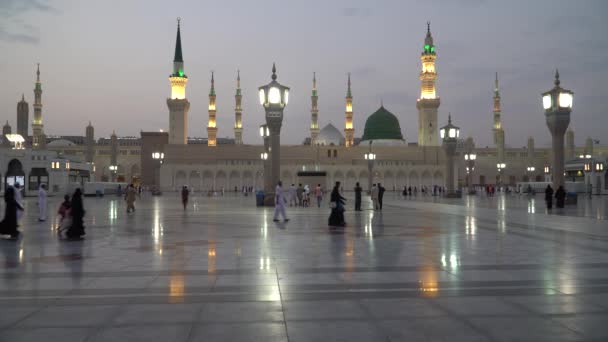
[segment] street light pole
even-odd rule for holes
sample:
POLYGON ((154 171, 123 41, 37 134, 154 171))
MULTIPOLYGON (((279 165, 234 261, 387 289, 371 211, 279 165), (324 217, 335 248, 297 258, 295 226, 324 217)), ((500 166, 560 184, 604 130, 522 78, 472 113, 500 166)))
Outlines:
POLYGON ((265 109, 266 124, 269 131, 270 147, 269 145, 270 157, 270 176, 271 188, 265 190, 265 203, 274 203, 274 190, 273 186, 277 184, 280 179, 280 134, 283 118, 283 111, 288 102, 289 88, 280 84, 276 81, 277 77, 275 64, 273 64, 272 73, 272 80, 269 84, 259 87, 259 95, 260 103, 265 109))
POLYGON ((372 152, 372 142, 374 141, 370 141, 369 146, 369 152, 364 155, 364 157, 368 162, 368 193, 371 194, 373 178, 373 170, 376 157, 376 154, 372 152))
POLYGON ((553 173, 553 187, 556 189, 564 185, 564 135, 570 121, 570 116, 573 100, 573 92, 560 87, 559 73, 556 69, 554 85, 555 84, 554 88, 542 94, 542 101, 545 112, 546 122, 552 136, 553 161, 552 165, 553 173))
POLYGON ((448 124, 440 129, 440 135, 442 139, 443 145, 442 143, 446 156, 446 189, 447 187, 446 197, 453 198, 460 197, 458 193, 455 191, 454 180, 454 157, 457 145, 457 141, 459 137, 459 127, 453 125, 451 121, 451 115, 449 115, 448 124))

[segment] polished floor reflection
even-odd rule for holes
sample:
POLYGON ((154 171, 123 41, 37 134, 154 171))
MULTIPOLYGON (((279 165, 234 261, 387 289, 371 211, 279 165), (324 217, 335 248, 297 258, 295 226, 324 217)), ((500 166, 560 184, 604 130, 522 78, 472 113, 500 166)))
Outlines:
MULTIPOLYGON (((23 237, 17 241, 0 240, 0 341, 436 341, 608 341, 608 228, 604 199, 593 199, 579 207, 546 213, 540 204, 520 196, 442 200, 430 196, 406 199, 388 192, 383 211, 346 212, 347 227, 343 230, 327 230, 328 208, 287 208, 291 222, 274 224, 271 209, 255 207, 252 198, 233 194, 211 198, 194 195, 187 211, 182 210, 177 194, 141 198, 133 214, 127 214, 125 202, 118 197, 85 199, 87 235, 85 241, 63 241, 56 235, 56 219, 37 223, 35 199, 26 199, 26 215, 22 223, 23 237)), ((55 212, 59 199, 53 198, 49 212, 55 212)))

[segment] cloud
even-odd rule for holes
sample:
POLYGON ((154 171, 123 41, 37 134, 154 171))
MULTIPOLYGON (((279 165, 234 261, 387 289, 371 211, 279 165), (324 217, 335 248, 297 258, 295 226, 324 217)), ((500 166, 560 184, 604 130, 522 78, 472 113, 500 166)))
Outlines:
POLYGON ((40 12, 57 13, 57 9, 50 5, 51 0, 0 0, 0 41, 15 43, 36 44, 40 43, 40 30, 35 26, 23 21, 21 18, 31 12, 40 12))

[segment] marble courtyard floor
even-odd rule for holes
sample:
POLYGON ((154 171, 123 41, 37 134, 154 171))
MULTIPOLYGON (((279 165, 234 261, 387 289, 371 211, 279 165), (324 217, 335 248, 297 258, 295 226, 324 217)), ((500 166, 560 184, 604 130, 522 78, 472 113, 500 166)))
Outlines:
MULTIPOLYGON (((272 223, 272 209, 255 207, 252 198, 233 195, 213 198, 193 196, 189 209, 184 212, 176 193, 157 197, 145 196, 136 203, 137 212, 126 215, 124 201, 116 197, 85 198, 87 235, 85 241, 71 242, 58 239, 55 220, 37 223, 35 198, 26 198, 27 211, 21 228, 24 237, 17 241, 0 240, 0 341, 477 341, 608 341, 608 226, 605 199, 595 199, 577 208, 545 214, 539 194, 533 204, 517 196, 488 199, 478 197, 456 200, 408 199, 388 194, 383 212, 346 212, 347 227, 342 231, 329 232, 326 226, 329 208, 288 208, 289 223, 272 223)), ((57 211, 58 197, 50 200, 50 213, 57 211)))

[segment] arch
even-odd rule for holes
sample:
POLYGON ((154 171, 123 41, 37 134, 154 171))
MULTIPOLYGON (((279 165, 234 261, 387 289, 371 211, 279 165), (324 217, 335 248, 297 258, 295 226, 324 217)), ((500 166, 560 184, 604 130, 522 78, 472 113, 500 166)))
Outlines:
POLYGON ((442 186, 444 186, 445 180, 443 175, 441 171, 437 170, 436 170, 433 175, 433 185, 442 186))
POLYGON ((138 164, 133 164, 130 169, 131 180, 132 179, 141 177, 140 176, 140 168, 138 164))
POLYGON ((417 187, 421 186, 420 185, 420 181, 418 173, 416 171, 412 170, 409 174, 408 186, 417 187))
POLYGON ((186 172, 182 170, 178 170, 175 175, 175 182, 174 184, 176 188, 180 188, 184 185, 186 185, 186 172))
POLYGON ((286 169, 282 171, 281 176, 281 180, 285 185, 294 183, 293 176, 291 172, 288 170, 286 169))
POLYGON ((213 190, 214 180, 213 173, 209 170, 204 170, 202 176, 202 182, 201 191, 209 191, 213 190))
POLYGON ((228 184, 227 183, 227 179, 226 174, 225 172, 220 170, 216 174, 215 180, 215 184, 214 189, 217 190, 221 190, 224 189, 225 191, 228 184))
POLYGON ((406 174, 403 170, 399 170, 397 173, 396 179, 397 187, 398 189, 402 189, 403 187, 407 185, 406 174))
POLYGON ((344 185, 344 189, 348 191, 352 191, 354 189, 356 181, 356 175, 354 171, 353 170, 349 170, 346 174, 345 184, 344 185))
POLYGON ((201 175, 200 171, 194 170, 190 172, 189 181, 189 187, 191 191, 198 190, 200 190, 201 184, 201 175))
POLYGON ((250 170, 247 170, 243 172, 243 178, 242 185, 248 187, 254 186, 253 174, 252 173, 250 170))
POLYGON ((344 175, 341 170, 336 170, 334 173, 333 177, 334 179, 333 178, 332 188, 334 183, 338 181, 341 182, 341 187, 344 188, 344 183, 345 185, 344 179, 344 175))
POLYGON ((432 188, 433 183, 433 179, 429 170, 424 170, 421 176, 420 182, 422 186, 426 186, 428 188, 432 188))
POLYGON ((258 190, 263 190, 264 188, 264 175, 263 170, 257 170, 255 173, 255 189, 258 190))
POLYGON ((21 186, 25 186, 25 173, 23 170, 23 166, 21 162, 17 159, 13 159, 8 162, 7 171, 5 175, 5 187, 14 185, 18 182, 21 186))
POLYGON ((382 183, 384 187, 388 190, 391 190, 396 187, 393 171, 388 170, 384 172, 382 183))
POLYGON ((241 185, 240 173, 238 171, 234 170, 230 172, 228 186, 226 190, 233 191, 235 191, 234 190, 236 186, 237 192, 241 185))

